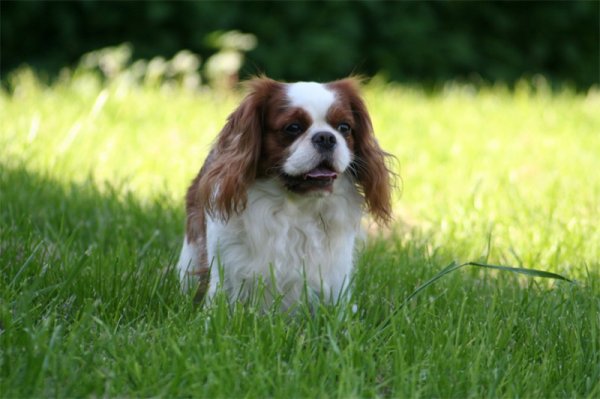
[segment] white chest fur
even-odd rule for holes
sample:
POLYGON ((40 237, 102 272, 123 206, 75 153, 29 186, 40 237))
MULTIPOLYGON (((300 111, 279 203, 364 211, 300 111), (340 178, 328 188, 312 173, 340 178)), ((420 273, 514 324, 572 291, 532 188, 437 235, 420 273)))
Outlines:
POLYGON ((212 296, 220 286, 230 298, 248 299, 257 281, 262 280, 265 284, 263 293, 267 301, 271 301, 274 295, 282 295, 282 304, 285 308, 301 299, 306 287, 311 294, 318 294, 330 301, 337 301, 348 286, 353 266, 355 240, 360 230, 360 222, 362 211, 362 198, 346 176, 340 176, 331 195, 296 195, 287 191, 277 182, 271 179, 259 180, 249 189, 247 207, 241 214, 233 216, 226 222, 208 218, 207 229, 207 245, 208 259, 212 269, 208 296, 212 296))

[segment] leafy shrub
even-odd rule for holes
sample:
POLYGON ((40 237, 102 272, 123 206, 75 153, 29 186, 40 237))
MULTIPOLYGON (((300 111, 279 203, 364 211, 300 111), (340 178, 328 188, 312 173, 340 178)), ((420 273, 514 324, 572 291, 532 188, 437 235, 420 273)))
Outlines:
POLYGON ((52 72, 69 63, 77 62, 82 53, 130 41, 135 49, 133 57, 149 59, 158 55, 169 58, 184 47, 206 59, 216 51, 210 39, 213 31, 237 30, 255 35, 258 41, 256 48, 247 54, 242 75, 264 72, 275 78, 328 80, 356 72, 372 75, 380 72, 391 80, 437 82, 452 79, 484 80, 513 82, 524 75, 542 74, 554 82, 566 82, 584 88, 599 82, 599 3, 591 1, 549 2, 294 2, 103 2, 97 1, 41 2, 2 2, 1 24, 2 50, 1 66, 3 74, 23 63, 52 72))

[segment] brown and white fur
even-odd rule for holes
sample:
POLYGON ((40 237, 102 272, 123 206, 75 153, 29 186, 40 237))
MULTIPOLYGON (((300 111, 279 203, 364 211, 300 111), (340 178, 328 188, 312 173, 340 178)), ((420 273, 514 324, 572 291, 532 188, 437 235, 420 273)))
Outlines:
POLYGON ((350 78, 325 84, 302 82, 288 84, 261 77, 248 81, 249 93, 229 118, 216 140, 203 166, 189 188, 186 201, 187 229, 178 265, 183 290, 195 289, 197 299, 212 298, 218 290, 223 290, 228 298, 246 300, 252 295, 258 281, 262 281, 267 306, 278 295, 284 309, 300 301, 306 292, 334 303, 344 296, 351 278, 355 253, 355 244, 361 230, 361 218, 366 210, 378 221, 386 223, 391 219, 390 186, 390 173, 385 163, 386 154, 377 143, 366 107, 360 96, 357 80, 350 78))

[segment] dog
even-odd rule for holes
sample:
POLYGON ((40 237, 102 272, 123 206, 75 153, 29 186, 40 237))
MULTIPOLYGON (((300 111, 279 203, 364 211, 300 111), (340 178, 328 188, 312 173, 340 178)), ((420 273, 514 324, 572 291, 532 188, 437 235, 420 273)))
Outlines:
POLYGON ((283 83, 261 76, 247 82, 249 93, 229 118, 213 145, 202 167, 187 191, 186 202, 187 219, 185 236, 177 268, 184 291, 194 290, 196 301, 211 300, 220 289, 231 300, 249 300, 263 287, 260 293, 263 306, 271 306, 276 299, 284 310, 303 300, 305 293, 330 303, 337 303, 348 294, 355 256, 355 246, 361 232, 361 218, 369 212, 375 221, 386 224, 391 220, 391 172, 386 163, 389 154, 382 150, 374 135, 371 119, 360 93, 360 81, 353 77, 324 84, 312 82, 283 83))

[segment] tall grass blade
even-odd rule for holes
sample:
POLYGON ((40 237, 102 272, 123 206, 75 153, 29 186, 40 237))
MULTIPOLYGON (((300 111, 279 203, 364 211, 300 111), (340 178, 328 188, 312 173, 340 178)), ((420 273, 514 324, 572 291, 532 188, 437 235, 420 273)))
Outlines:
POLYGON ((36 244, 31 253, 22 265, 14 276, 11 281, 8 285, 8 287, 12 288, 16 287, 16 286, 20 279, 21 275, 30 265, 34 259, 38 251, 41 247, 43 243, 43 240, 36 244))
POLYGON ((508 266, 494 265, 477 262, 468 262, 460 264, 454 261, 447 266, 430 279, 416 288, 412 293, 407 296, 405 300, 401 303, 399 307, 392 310, 388 316, 381 324, 381 332, 385 331, 390 324, 393 317, 411 300, 432 284, 452 272, 466 266, 474 266, 488 269, 492 269, 522 274, 534 277, 548 278, 565 281, 572 283, 572 280, 558 274, 550 272, 534 269, 512 267, 508 266))
POLYGON ((524 268, 519 268, 507 266, 497 265, 493 265, 476 262, 468 262, 461 265, 462 266, 475 266, 483 268, 493 269, 507 271, 531 276, 536 277, 548 278, 570 282, 572 283, 572 280, 558 274, 546 271, 534 269, 524 268))
POLYGON ((416 296, 422 291, 446 275, 463 266, 458 264, 454 261, 451 263, 433 277, 415 289, 402 303, 399 308, 403 308, 410 300, 416 296))
POLYGON ((456 262, 452 262, 433 277, 415 289, 403 302, 400 306, 400 308, 404 307, 408 302, 422 291, 446 275, 465 266, 473 266, 490 269, 505 271, 522 274, 534 277, 548 278, 570 282, 573 281, 561 275, 554 273, 541 270, 525 268, 520 268, 498 265, 494 265, 476 262, 468 262, 461 264, 457 264, 456 262))

